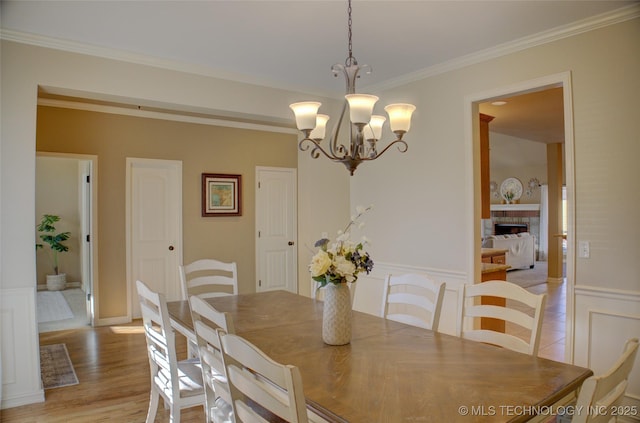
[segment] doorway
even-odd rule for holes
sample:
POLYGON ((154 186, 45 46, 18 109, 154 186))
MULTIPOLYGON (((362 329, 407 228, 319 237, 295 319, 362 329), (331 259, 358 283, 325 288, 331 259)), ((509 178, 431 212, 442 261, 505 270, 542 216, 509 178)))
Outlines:
POLYGON ((97 240, 97 222, 96 218, 97 202, 96 182, 97 174, 97 157, 89 155, 37 152, 36 157, 36 219, 38 223, 44 214, 51 214, 61 217, 55 225, 58 232, 70 232, 70 237, 65 243, 69 248, 69 252, 59 253, 58 259, 59 271, 66 274, 66 284, 59 290, 52 291, 47 288, 46 275, 51 273, 51 255, 47 248, 39 249, 36 254, 38 327, 40 332, 77 328, 94 324, 97 302, 94 294, 97 283, 97 262, 95 244, 97 240))
MULTIPOLYGON (((469 128, 472 128, 468 137, 474 152, 473 157, 474 192, 475 204, 482 203, 478 175, 480 175, 479 129, 474 122, 477 122, 481 104, 501 100, 505 98, 514 98, 551 89, 560 89, 563 100, 561 110, 564 118, 562 123, 564 134, 564 171, 566 191, 566 283, 566 303, 563 308, 566 319, 562 324, 564 331, 564 361, 572 363, 573 351, 573 320, 569 317, 573 315, 573 295, 575 268, 575 233, 574 160, 574 144, 573 135, 571 86, 570 73, 566 72, 561 74, 553 75, 507 87, 499 88, 467 98, 469 110, 469 128)), ((477 206, 473 214, 474 242, 472 258, 475 271, 474 280, 481 280, 480 267, 480 248, 484 231, 485 222, 481 218, 481 207, 477 206)), ((555 239, 551 237, 550 242, 555 239)))

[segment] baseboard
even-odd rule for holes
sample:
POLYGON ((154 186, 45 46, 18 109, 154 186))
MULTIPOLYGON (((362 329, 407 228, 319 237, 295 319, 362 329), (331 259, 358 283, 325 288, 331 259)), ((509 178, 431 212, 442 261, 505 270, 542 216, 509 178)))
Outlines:
POLYGON ((18 396, 14 396, 13 398, 3 398, 0 404, 0 409, 5 409, 27 405, 35 403, 40 403, 45 401, 44 390, 40 389, 35 392, 18 396))
POLYGON ((119 316, 121 317, 116 317, 99 319, 95 319, 94 324, 94 326, 107 326, 125 324, 131 323, 131 319, 125 316, 119 316))
MULTIPOLYGON (((81 282, 67 282, 65 286, 65 289, 74 288, 82 288, 82 286, 81 282)), ((47 285, 45 284, 38 284, 37 286, 37 290, 39 291, 43 291, 47 290, 47 285)))

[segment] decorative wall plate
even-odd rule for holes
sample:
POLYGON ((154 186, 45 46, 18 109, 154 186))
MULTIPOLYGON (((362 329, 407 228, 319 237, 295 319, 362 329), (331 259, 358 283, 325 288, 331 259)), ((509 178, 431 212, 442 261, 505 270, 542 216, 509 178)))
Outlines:
POLYGON ((512 177, 513 178, 508 178, 503 181, 500 187, 500 193, 503 198, 507 201, 512 201, 519 200, 523 192, 523 186, 520 180, 512 177))

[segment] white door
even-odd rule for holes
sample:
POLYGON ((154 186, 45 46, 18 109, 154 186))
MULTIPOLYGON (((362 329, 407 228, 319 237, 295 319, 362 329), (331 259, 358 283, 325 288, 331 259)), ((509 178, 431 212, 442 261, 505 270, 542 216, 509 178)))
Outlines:
POLYGON ((257 292, 283 289, 297 293, 297 199, 296 170, 289 168, 278 168, 256 167, 256 225, 257 229, 256 256, 257 292))
POLYGON ((132 318, 140 318, 140 310, 135 282, 140 279, 154 291, 163 293, 168 301, 180 299, 178 268, 182 254, 182 163, 177 161, 127 158, 127 242, 128 252, 127 269, 130 307, 132 318))
POLYGON ((81 184, 80 193, 81 198, 80 202, 81 211, 80 215, 82 232, 80 241, 81 259, 82 289, 85 294, 86 303, 85 306, 88 319, 90 326, 94 325, 94 317, 92 303, 95 299, 92 287, 93 273, 93 249, 94 235, 92 229, 93 225, 92 192, 92 184, 94 183, 93 170, 93 163, 89 160, 83 160, 79 162, 80 184, 81 184))

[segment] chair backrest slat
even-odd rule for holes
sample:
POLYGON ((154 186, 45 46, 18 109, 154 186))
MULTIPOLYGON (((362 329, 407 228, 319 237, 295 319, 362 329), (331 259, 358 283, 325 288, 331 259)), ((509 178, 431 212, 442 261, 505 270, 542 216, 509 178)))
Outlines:
POLYGON ((589 410, 590 412, 585 411, 580 413, 575 413, 572 419, 572 423, 593 423, 608 422, 612 417, 610 410, 617 406, 621 405, 627 388, 629 375, 633 367, 638 351, 639 342, 638 338, 633 338, 626 341, 623 351, 621 355, 612 366, 604 373, 600 375, 595 375, 585 380, 580 390, 576 406, 576 410, 589 410), (598 414, 594 410, 606 410, 606 413, 598 414))
POLYGON ((250 405, 253 403, 289 422, 296 423, 304 423, 308 422, 305 398, 303 393, 301 376, 297 367, 278 363, 273 360, 252 344, 239 336, 219 332, 220 336, 226 373, 233 402, 233 407, 236 419, 244 423, 259 421, 258 414, 250 405))
POLYGON ((392 320, 437 331, 438 330, 445 289, 445 282, 436 282, 426 275, 416 274, 393 275, 388 274, 385 281, 382 308, 382 317, 392 320))
POLYGON ((457 335, 467 339, 496 345, 516 351, 536 356, 539 348, 542 322, 546 300, 546 294, 534 294, 511 282, 494 280, 470 285, 464 284, 460 287, 458 307, 458 316, 456 329, 457 335), (490 318, 501 320, 507 323, 515 324, 529 331, 529 337, 525 340, 511 334, 482 329, 474 319, 490 318), (505 306, 482 304, 480 299, 485 296, 505 299, 505 306))
POLYGON ((206 411, 207 422, 214 422, 213 412, 216 408, 220 409, 221 405, 215 402, 219 396, 231 409, 231 397, 225 373, 219 336, 217 332, 234 333, 235 331, 232 319, 228 313, 219 311, 209 304, 202 298, 194 295, 189 298, 192 319, 197 342, 205 389, 206 411))
POLYGON ((212 259, 201 259, 179 267, 183 298, 186 299, 193 295, 197 295, 203 298, 225 295, 238 295, 237 266, 235 262, 227 263, 212 259))

